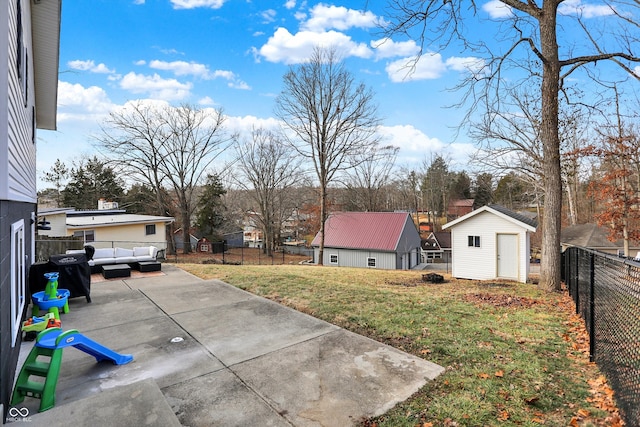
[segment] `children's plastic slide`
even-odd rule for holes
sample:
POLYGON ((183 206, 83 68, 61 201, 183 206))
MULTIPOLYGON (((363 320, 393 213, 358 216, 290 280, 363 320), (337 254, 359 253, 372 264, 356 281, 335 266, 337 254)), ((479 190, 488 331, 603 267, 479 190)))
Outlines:
POLYGON ((92 340, 74 329, 68 330, 64 332, 60 329, 54 329, 49 333, 41 337, 37 342, 37 346, 52 349, 57 349, 72 346, 94 357, 97 362, 105 361, 110 361, 117 365, 127 364, 133 360, 133 356, 129 354, 120 354, 92 340))

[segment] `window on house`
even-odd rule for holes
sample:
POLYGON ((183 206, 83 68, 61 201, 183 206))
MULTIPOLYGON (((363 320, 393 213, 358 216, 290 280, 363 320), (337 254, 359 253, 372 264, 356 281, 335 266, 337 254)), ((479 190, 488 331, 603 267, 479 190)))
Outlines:
POLYGON ((480 236, 468 236, 468 246, 471 247, 480 247, 480 236))
POLYGON ((24 220, 21 220, 11 225, 11 319, 12 347, 15 346, 20 329, 23 311, 25 306, 26 298, 25 259, 25 243, 24 220))
POLYGON ((331 254, 330 257, 330 263, 333 264, 338 264, 338 255, 336 254, 331 254))
POLYGON ((145 230, 146 235, 155 235, 156 233, 156 225, 154 224, 148 224, 150 225, 146 225, 145 230))
POLYGON ((95 235, 94 230, 81 230, 79 231, 74 231, 74 237, 79 237, 83 239, 85 244, 87 243, 94 242, 95 240, 95 235))
POLYGON ((367 259, 367 267, 375 268, 376 266, 376 258, 372 258, 370 257, 368 258, 367 259))

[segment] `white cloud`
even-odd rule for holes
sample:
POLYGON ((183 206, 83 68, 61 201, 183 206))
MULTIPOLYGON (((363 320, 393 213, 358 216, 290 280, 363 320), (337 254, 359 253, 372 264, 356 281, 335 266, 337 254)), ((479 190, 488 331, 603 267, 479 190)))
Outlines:
POLYGON ((179 61, 168 62, 157 60, 153 60, 149 62, 149 67, 155 69, 172 72, 177 76, 184 76, 191 75, 206 80, 211 80, 221 78, 229 81, 229 87, 233 88, 246 90, 251 89, 249 85, 238 78, 234 72, 226 70, 217 70, 211 71, 206 65, 193 62, 179 61))
POLYGON ((356 43, 348 36, 342 33, 331 31, 322 33, 318 33, 307 31, 302 31, 292 35, 287 29, 280 27, 259 50, 259 54, 267 60, 271 62, 282 62, 288 64, 301 63, 308 59, 312 52, 314 47, 318 46, 335 48, 338 54, 344 57, 353 56, 364 58, 369 58, 373 54, 370 48, 366 45, 362 43, 356 43))
POLYGON ((218 9, 222 7, 226 0, 170 0, 173 5, 174 9, 191 9, 203 7, 205 8, 218 9))
POLYGON ((360 28, 371 28, 377 26, 380 20, 377 16, 370 11, 364 12, 346 8, 341 6, 329 6, 321 3, 314 6, 311 10, 311 17, 308 21, 301 23, 301 29, 317 32, 322 32, 330 29, 334 29, 343 31, 353 27, 360 28))
POLYGON ((446 144, 437 138, 430 137, 421 130, 411 125, 397 125, 395 126, 379 126, 378 132, 385 144, 393 145, 400 148, 397 164, 419 164, 433 154, 439 154, 451 159, 453 165, 459 165, 463 169, 467 167, 469 162, 469 157, 477 149, 470 143, 458 143, 446 144))
POLYGON ((84 71, 88 71, 94 73, 100 73, 107 74, 112 73, 115 71, 108 68, 105 64, 101 63, 97 65, 95 63, 93 60, 73 60, 68 62, 69 67, 76 70, 84 71))
POLYGON ((463 72, 480 73, 484 68, 485 64, 482 59, 471 57, 452 57, 443 61, 442 56, 438 53, 426 53, 416 60, 415 56, 404 58, 388 63, 385 69, 391 81, 396 82, 403 82, 423 80, 430 80, 440 78, 443 74, 449 70, 463 72))
POLYGON ((558 13, 562 15, 578 15, 584 18, 590 18, 613 15, 615 12, 613 6, 607 5, 584 4, 581 0, 566 0, 558 7, 558 13))
POLYGON ((83 120, 90 119, 94 120, 98 117, 106 116, 112 110, 114 106, 104 90, 97 86, 91 86, 86 88, 79 84, 73 84, 59 80, 58 87, 58 113, 57 117, 60 122, 72 120, 83 120))
POLYGON ((145 4, 145 0, 134 0, 134 2, 132 2, 136 5, 141 5, 145 4))
POLYGON ((242 90, 251 90, 251 86, 250 86, 245 82, 241 80, 236 80, 228 83, 228 85, 230 88, 242 90))
POLYGON ((418 54, 420 50, 419 46, 412 40, 401 42, 396 42, 388 38, 384 38, 370 42, 371 47, 374 48, 375 54, 377 59, 381 59, 400 56, 403 57, 407 57, 418 54))
POLYGON ((215 105, 215 104, 214 100, 210 97, 209 96, 205 96, 198 101, 198 104, 205 106, 215 105))
POLYGON ((484 60, 480 58, 474 57, 451 57, 446 60, 445 63, 449 69, 456 71, 463 72, 469 72, 476 73, 481 72, 484 68, 486 64, 484 60))
POLYGON ((640 77, 640 66, 636 66, 633 70, 635 75, 639 77, 640 77))
POLYGON ((144 93, 153 98, 170 101, 173 100, 183 100, 189 96, 192 85, 191 83, 182 83, 174 79, 163 79, 157 73, 152 76, 138 74, 134 72, 130 72, 124 76, 120 82, 120 87, 133 93, 137 94, 144 93))
POLYGON ((295 8, 296 4, 296 0, 287 0, 284 5, 284 7, 288 9, 292 9, 295 8))
POLYGON ((416 61, 415 57, 411 58, 404 58, 388 63, 385 69, 391 81, 396 82, 401 82, 421 80, 437 79, 443 75, 447 68, 439 53, 433 54, 424 54, 416 61))
POLYGON ((144 60, 139 60, 135 62, 134 61, 134 65, 141 66, 146 65, 146 61, 144 60))
POLYGON ((193 63, 195 62, 177 61, 169 62, 157 60, 153 60, 149 62, 149 67, 155 69, 174 72, 173 73, 177 76, 191 75, 207 79, 210 73, 209 69, 203 64, 193 63))
POLYGON ((263 21, 265 24, 274 22, 276 17, 276 11, 273 9, 269 9, 262 12, 261 12, 260 16, 262 17, 263 21))
POLYGON ((420 153, 423 158, 425 154, 435 152, 440 152, 445 145, 438 138, 430 138, 418 129, 411 125, 398 125, 394 126, 380 126, 378 132, 382 137, 385 143, 395 146, 400 148, 405 155, 417 155, 414 153, 420 153))
POLYGON ((509 18, 514 16, 512 8, 499 0, 491 0, 482 5, 482 9, 489 14, 490 18, 496 19, 509 18))

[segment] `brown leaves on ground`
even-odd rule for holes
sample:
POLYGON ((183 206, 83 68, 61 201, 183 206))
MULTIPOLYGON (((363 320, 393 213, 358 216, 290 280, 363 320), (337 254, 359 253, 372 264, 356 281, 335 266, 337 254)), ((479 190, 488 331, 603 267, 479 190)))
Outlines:
MULTIPOLYGON (((592 396, 586 399, 594 407, 600 409, 611 414, 603 420, 595 420, 591 418, 592 414, 588 410, 582 409, 578 409, 575 415, 570 422, 570 426, 575 427, 586 425, 592 425, 612 427, 620 427, 625 425, 623 420, 620 418, 619 411, 614 400, 614 392, 608 384, 605 375, 601 375, 588 381, 590 388, 590 392, 592 396)), ((569 319, 565 324, 569 330, 562 338, 570 344, 575 353, 574 355, 570 354, 569 357, 589 365, 593 364, 589 362, 590 342, 590 338, 586 329, 584 320, 578 315, 575 314, 575 306, 571 298, 567 292, 563 292, 559 302, 559 307, 567 313, 569 319)))
POLYGON ((542 304, 542 301, 531 298, 514 296, 503 294, 478 293, 474 294, 469 294, 465 295, 465 301, 476 304, 488 304, 497 307, 506 307, 529 308, 538 304, 542 304))

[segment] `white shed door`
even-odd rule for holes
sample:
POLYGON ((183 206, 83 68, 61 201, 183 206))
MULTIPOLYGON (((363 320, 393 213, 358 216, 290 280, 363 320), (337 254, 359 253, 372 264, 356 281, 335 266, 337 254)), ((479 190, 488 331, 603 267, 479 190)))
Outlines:
POLYGON ((497 234, 497 274, 499 278, 518 280, 518 236, 513 234, 497 234))

